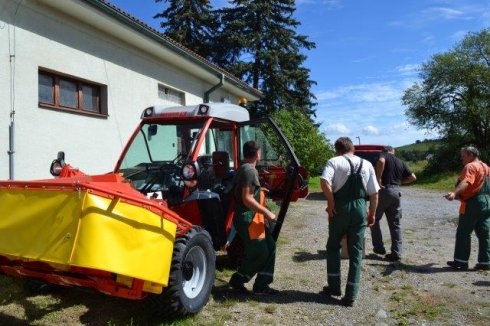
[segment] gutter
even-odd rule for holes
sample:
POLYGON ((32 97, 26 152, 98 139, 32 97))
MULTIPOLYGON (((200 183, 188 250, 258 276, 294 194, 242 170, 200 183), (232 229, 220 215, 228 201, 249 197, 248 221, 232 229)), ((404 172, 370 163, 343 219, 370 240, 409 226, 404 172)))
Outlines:
POLYGON ((210 98, 210 94, 212 93, 223 86, 225 81, 225 77, 223 73, 219 76, 220 78, 220 79, 219 83, 215 85, 210 89, 204 93, 204 103, 209 103, 210 98))
POLYGON ((259 98, 263 96, 262 92, 249 86, 245 83, 229 73, 202 57, 167 37, 161 33, 133 17, 104 0, 83 0, 90 5, 97 8, 116 19, 120 22, 138 31, 142 34, 172 50, 178 54, 208 71, 213 74, 217 73, 223 75, 223 83, 226 81, 232 85, 249 93, 259 98))

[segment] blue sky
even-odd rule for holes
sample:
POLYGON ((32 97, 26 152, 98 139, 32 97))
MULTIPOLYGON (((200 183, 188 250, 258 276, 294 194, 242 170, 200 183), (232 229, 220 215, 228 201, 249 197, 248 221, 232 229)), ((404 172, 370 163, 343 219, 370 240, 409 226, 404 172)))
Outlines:
MULTIPOLYGON (((307 52, 308 60, 304 63, 311 71, 311 79, 318 83, 312 89, 317 98, 317 120, 331 142, 341 136, 349 136, 357 143, 357 136, 364 144, 387 144, 398 146, 437 136, 424 130, 418 130, 407 122, 401 100, 404 90, 416 81, 420 64, 429 60, 434 54, 448 51, 469 32, 477 32, 490 26, 490 1, 485 0, 328 0, 296 0, 297 10, 295 16, 301 23, 298 32, 309 36, 310 40, 316 42, 317 48, 307 52)), ((163 10, 163 4, 148 0, 109 0, 115 5, 137 17, 154 27, 159 28, 159 22, 151 17, 156 13, 163 10)), ((212 4, 217 7, 226 5, 227 0, 213 0, 212 4)))

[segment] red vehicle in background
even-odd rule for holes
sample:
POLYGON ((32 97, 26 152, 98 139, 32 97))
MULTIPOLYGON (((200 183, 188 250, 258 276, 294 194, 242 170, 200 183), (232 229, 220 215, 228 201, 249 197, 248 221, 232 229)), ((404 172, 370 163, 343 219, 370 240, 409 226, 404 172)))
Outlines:
POLYGON ((383 150, 384 149, 384 145, 354 145, 355 150, 354 154, 362 158, 367 160, 375 167, 380 154, 383 150))

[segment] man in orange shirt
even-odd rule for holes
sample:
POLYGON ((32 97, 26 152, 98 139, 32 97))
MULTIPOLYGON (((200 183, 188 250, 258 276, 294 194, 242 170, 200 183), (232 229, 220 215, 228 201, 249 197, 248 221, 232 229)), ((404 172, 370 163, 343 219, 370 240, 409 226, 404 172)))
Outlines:
POLYGON ((479 151, 474 147, 468 146, 461 149, 461 159, 465 165, 459 177, 454 191, 448 193, 445 197, 449 200, 459 199, 461 202, 459 213, 459 221, 456 234, 456 240, 454 256, 454 260, 446 262, 450 267, 456 270, 467 270, 471 247, 471 234, 474 230, 479 241, 478 263, 474 266, 476 270, 490 270, 490 237, 489 233, 490 227, 490 168, 484 163, 479 160, 479 151))

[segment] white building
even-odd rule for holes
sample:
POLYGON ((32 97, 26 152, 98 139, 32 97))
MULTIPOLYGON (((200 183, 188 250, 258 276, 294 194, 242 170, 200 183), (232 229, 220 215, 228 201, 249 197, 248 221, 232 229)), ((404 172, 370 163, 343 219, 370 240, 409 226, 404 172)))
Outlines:
POLYGON ((0 0, 0 181, 13 176, 15 180, 49 178, 49 164, 60 150, 65 151, 67 162, 90 174, 111 171, 124 145, 137 124, 143 109, 156 104, 196 104, 206 101, 206 92, 211 102, 237 102, 242 96, 250 101, 258 100, 261 93, 140 21, 103 0, 0 0))

